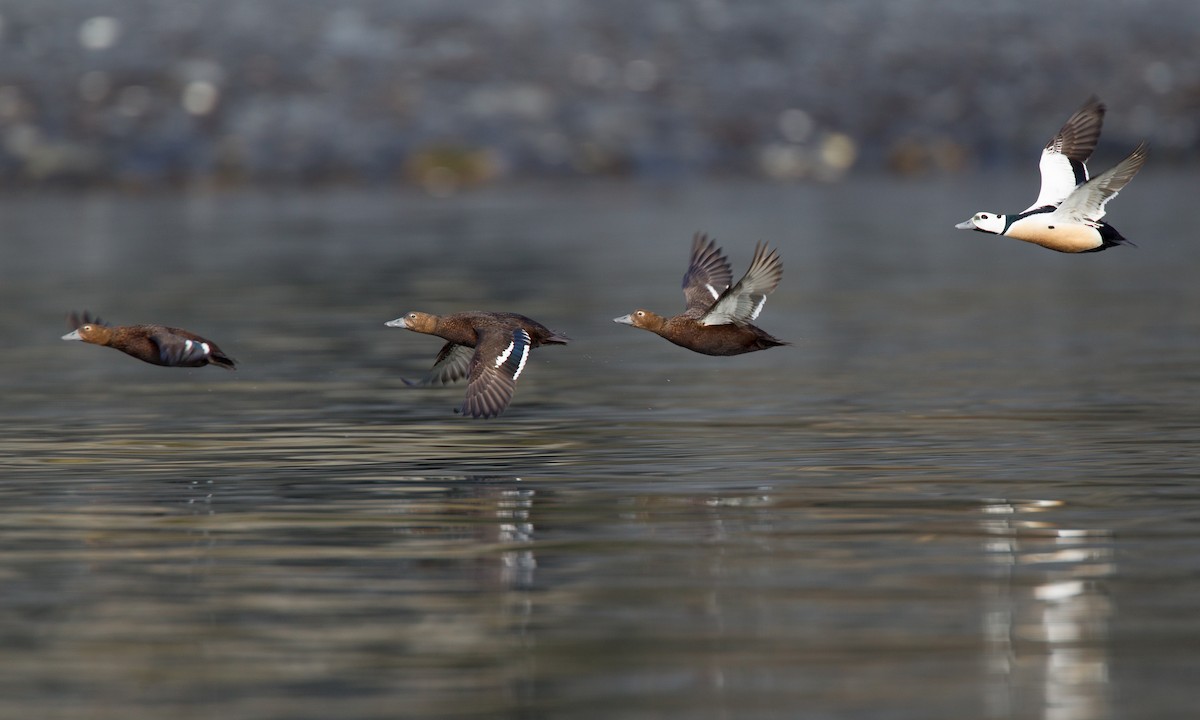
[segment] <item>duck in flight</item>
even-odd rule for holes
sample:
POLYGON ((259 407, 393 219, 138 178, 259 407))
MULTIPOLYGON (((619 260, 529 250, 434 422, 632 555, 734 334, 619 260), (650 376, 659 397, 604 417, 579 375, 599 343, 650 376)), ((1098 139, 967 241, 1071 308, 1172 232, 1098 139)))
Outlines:
POLYGON ((111 326, 85 311, 81 313, 72 312, 68 316, 68 325, 75 330, 63 336, 62 340, 77 341, 111 347, 150 364, 171 367, 198 367, 212 365, 231 370, 235 370, 236 362, 224 353, 216 343, 189 331, 167 326, 152 324, 124 326, 111 326))
POLYGON ((782 262, 775 250, 768 250, 767 245, 757 244, 748 272, 735 284, 730 286, 732 275, 730 263, 716 243, 698 232, 694 237, 688 269, 683 278, 686 308, 683 314, 667 318, 647 310, 640 309, 613 321, 651 331, 677 345, 703 354, 725 356, 741 354, 789 344, 774 337, 752 324, 764 307, 766 298, 778 285, 782 276, 782 262))
POLYGON ((517 381, 525 366, 531 349, 548 344, 566 344, 570 339, 521 314, 503 312, 468 311, 441 316, 420 312, 410 312, 399 318, 389 321, 384 325, 440 337, 447 341, 438 354, 433 366, 422 380, 414 382, 404 380, 407 385, 424 385, 447 384, 467 377, 466 397, 462 406, 455 411, 472 418, 492 418, 503 412, 511 402, 517 381))
POLYGON ((1103 219, 1106 205, 1136 174, 1145 161, 1147 148, 1143 141, 1128 157, 1109 170, 1089 180, 1086 163, 1098 141, 1106 107, 1093 95, 1068 120, 1043 149, 1040 162, 1041 188, 1038 197, 1030 207, 1018 214, 977 213, 967 221, 957 224, 956 228, 1007 236, 1064 253, 1096 252, 1121 244, 1134 245, 1103 219))

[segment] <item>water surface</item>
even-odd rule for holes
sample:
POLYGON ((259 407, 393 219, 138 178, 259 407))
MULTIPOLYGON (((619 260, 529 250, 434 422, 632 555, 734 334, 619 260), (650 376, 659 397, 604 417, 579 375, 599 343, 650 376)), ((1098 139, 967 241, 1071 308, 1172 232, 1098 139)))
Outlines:
POLYGON ((379 191, 148 196, 30 195, 1 197, 0 326, 6 340, 0 401, 4 542, 0 547, 0 715, 51 718, 601 717, 1176 718, 1195 708, 1200 586, 1199 398, 1200 252, 1188 224, 1196 178, 1145 173, 1110 208, 1112 221, 1140 246, 1072 257, 951 227, 975 211, 1024 207, 1029 177, 899 182, 873 178, 829 187, 744 184, 521 186, 441 199, 379 191), (610 320, 639 306, 674 313, 691 234, 714 233, 741 275, 757 239, 780 245, 786 276, 759 321, 793 346, 732 359, 698 356, 610 320), (454 416, 463 388, 409 390, 400 379, 422 374, 440 347, 438 340, 383 327, 383 322, 410 310, 499 309, 525 313, 574 338, 572 345, 535 350, 507 414, 487 423, 454 416), (164 322, 213 337, 242 364, 237 372, 156 368, 102 348, 60 342, 65 312, 85 307, 116 323, 164 322))

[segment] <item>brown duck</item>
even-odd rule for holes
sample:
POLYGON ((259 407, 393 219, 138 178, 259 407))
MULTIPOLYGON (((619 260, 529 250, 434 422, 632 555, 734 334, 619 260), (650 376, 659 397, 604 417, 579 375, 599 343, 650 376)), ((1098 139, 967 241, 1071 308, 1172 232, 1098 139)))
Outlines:
POLYGON ((448 341, 441 349, 431 369, 419 382, 405 381, 409 385, 447 384, 466 377, 468 381, 465 403, 455 411, 474 418, 489 418, 499 415, 509 405, 515 390, 515 384, 524 367, 531 349, 546 344, 567 344, 569 339, 522 315, 500 312, 467 311, 441 316, 420 312, 411 312, 384 325, 437 336, 448 341))
POLYGON ((87 311, 80 314, 73 312, 68 315, 68 325, 76 329, 63 336, 62 340, 76 340, 114 348, 145 362, 156 365, 174 367, 199 367, 212 364, 234 371, 236 363, 222 351, 216 343, 186 330, 160 325, 109 326, 97 317, 91 317, 87 311))
POLYGON ((732 275, 730 264, 720 248, 704 234, 697 233, 693 240, 689 266, 682 283, 687 306, 683 314, 667 318, 647 310, 639 309, 614 321, 650 331, 677 345, 700 353, 717 356, 737 355, 789 344, 772 336, 753 324, 763 308, 767 297, 778 285, 782 276, 782 262, 777 252, 757 243, 749 269, 737 283, 730 286, 732 275))

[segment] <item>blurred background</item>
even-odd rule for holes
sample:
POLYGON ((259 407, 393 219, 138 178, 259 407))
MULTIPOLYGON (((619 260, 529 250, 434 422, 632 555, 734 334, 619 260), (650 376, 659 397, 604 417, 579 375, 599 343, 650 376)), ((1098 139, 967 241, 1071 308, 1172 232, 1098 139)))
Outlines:
POLYGON ((1200 3, 1195 0, 754 0, 0 0, 0 717, 122 720, 396 718, 888 718, 894 720, 1176 718, 1195 716, 1200 661, 1200 468, 1200 247, 1194 225, 1200 154, 1200 3), (1073 256, 953 227, 978 210, 1017 211, 1036 197, 1039 149, 1093 92, 1110 107, 1091 169, 1106 170, 1144 139, 1152 146, 1145 168, 1109 207, 1108 219, 1138 246, 1073 256), (703 357, 611 320, 638 307, 675 313, 692 233, 714 235, 740 277, 758 240, 779 248, 786 272, 757 323, 793 346, 731 358, 703 357), (441 341, 383 326, 409 309, 443 313, 469 309, 519 311, 573 338, 570 346, 535 350, 504 416, 475 424, 454 415, 464 387, 408 388, 434 361, 441 341), (62 341, 68 311, 87 309, 116 324, 163 323, 203 334, 239 361, 239 370, 156 368, 112 350, 62 341))
POLYGON ((1097 93, 1111 107, 1099 153, 1121 157, 1141 138, 1150 141, 1154 166, 1194 161, 1200 141, 1200 54, 1196 53, 1200 5, 1190 0, 1068 0, 1051 4, 1019 0, 967 4, 950 0, 802 2, 510 0, 481 3, 464 0, 206 0, 198 3, 143 0, 18 0, 0 5, 0 183, 119 186, 380 183, 417 184, 436 194, 513 178, 610 176, 654 179, 728 175, 783 180, 836 180, 848 172, 945 173, 1036 160, 1038 149, 1088 94, 1097 93))

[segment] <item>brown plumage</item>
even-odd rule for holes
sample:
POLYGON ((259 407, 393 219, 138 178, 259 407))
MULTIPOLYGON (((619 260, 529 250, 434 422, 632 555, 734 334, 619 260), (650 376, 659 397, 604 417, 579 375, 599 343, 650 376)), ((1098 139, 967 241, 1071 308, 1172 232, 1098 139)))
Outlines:
POLYGON ((757 245, 749 268, 744 276, 733 286, 729 285, 732 275, 730 265, 720 248, 704 234, 698 233, 694 236, 688 269, 683 278, 686 309, 681 315, 667 318, 647 310, 639 309, 614 321, 650 331, 677 345, 699 353, 717 356, 736 355, 789 344, 770 335, 752 323, 764 306, 766 298, 778 285, 782 276, 782 263, 777 253, 761 243, 757 245))
POLYGON ((145 362, 156 365, 174 367, 199 367, 211 364, 231 370, 235 369, 236 362, 226 355, 214 342, 185 330, 159 325, 110 326, 85 311, 81 314, 73 312, 68 315, 68 324, 75 330, 63 336, 63 340, 76 340, 114 348, 145 362))
POLYGON ((437 336, 448 341, 441 349, 431 369, 421 381, 404 381, 411 385, 447 384, 466 377, 468 381, 465 403, 456 411, 473 418, 489 418, 499 415, 509 404, 531 349, 546 344, 566 344, 569 339, 520 314, 499 312, 468 311, 441 316, 420 312, 411 312, 384 325, 437 336))

